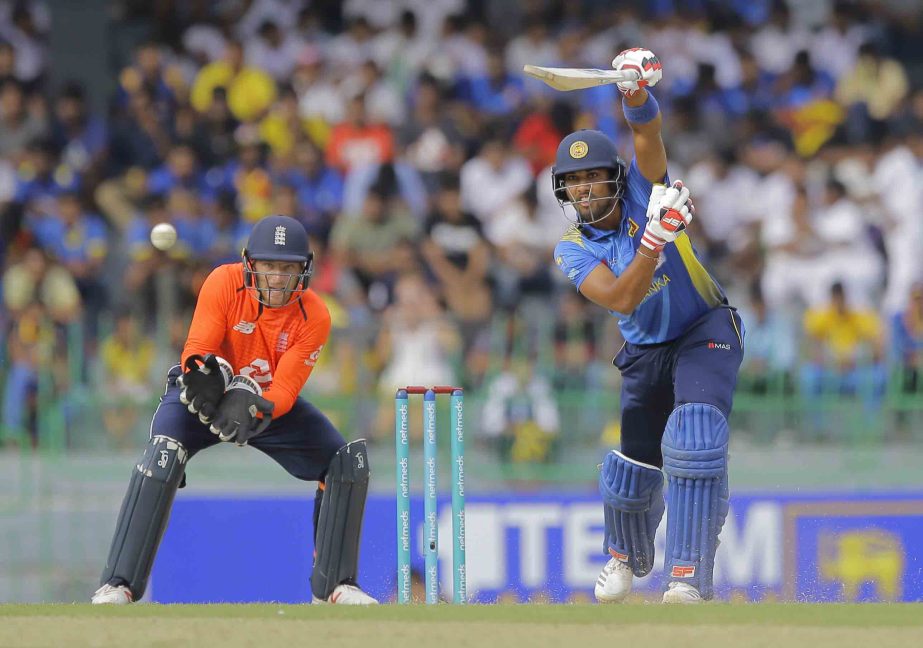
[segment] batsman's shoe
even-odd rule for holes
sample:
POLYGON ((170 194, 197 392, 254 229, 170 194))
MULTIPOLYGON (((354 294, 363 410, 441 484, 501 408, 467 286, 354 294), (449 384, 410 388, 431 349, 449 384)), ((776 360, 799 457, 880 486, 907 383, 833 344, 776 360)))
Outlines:
POLYGON ((668 604, 698 604, 703 602, 704 600, 696 588, 686 583, 676 582, 670 582, 661 602, 668 604))
POLYGON ((627 563, 614 557, 609 560, 600 573, 594 589, 595 597, 599 603, 617 603, 623 601, 631 591, 633 575, 631 570, 627 563))
POLYGON ((375 605, 379 603, 376 599, 368 595, 357 586, 344 583, 335 587, 333 591, 326 600, 312 596, 312 603, 317 604, 360 605, 375 605))
POLYGON ((130 590, 126 587, 122 585, 115 586, 108 584, 103 584, 94 594, 91 599, 92 604, 126 605, 133 602, 133 598, 130 590))

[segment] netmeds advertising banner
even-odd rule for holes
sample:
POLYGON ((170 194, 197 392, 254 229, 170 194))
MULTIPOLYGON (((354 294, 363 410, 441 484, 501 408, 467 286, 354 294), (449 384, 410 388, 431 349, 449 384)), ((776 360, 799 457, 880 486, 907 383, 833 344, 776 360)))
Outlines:
MULTIPOLYGON (((727 600, 846 601, 923 601, 923 493, 911 494, 786 496, 733 494, 716 561, 716 597, 727 600)), ((251 499, 197 498, 180 496, 177 500, 155 564, 147 598, 164 603, 241 602, 310 602, 313 498, 251 499)), ((483 497, 469 495, 466 509, 468 598, 473 602, 590 601, 595 580, 607 557, 603 553, 603 511, 598 495, 554 494, 483 497)), ((360 557, 360 585, 383 603, 394 601, 396 584, 396 505, 393 497, 371 496, 367 504, 360 557)), ((451 506, 448 498, 440 501, 440 586, 443 600, 452 600, 452 563, 451 506)), ((640 599, 657 599, 663 586, 662 574, 665 519, 657 533, 657 565, 650 576, 636 580, 635 591, 640 599)), ((422 580, 422 499, 412 499, 413 574, 422 580)), ((422 581, 415 585, 422 594, 422 581)))

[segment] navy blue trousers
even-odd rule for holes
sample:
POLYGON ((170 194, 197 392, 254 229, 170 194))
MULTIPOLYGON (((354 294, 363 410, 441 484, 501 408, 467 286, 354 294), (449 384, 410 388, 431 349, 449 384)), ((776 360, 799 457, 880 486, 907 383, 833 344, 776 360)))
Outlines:
POLYGON ((686 403, 703 403, 715 406, 728 417, 731 411, 738 371, 743 357, 744 326, 736 310, 727 306, 720 306, 703 315, 680 337, 667 343, 652 345, 625 344, 613 361, 622 374, 621 405, 621 451, 631 459, 662 467, 661 438, 668 418, 675 408, 686 403))
MULTIPOLYGON (((249 441, 249 445, 267 454, 293 476, 305 481, 318 481, 324 478, 331 459, 346 442, 328 418, 316 407, 299 397, 290 411, 279 418, 274 418, 265 431, 249 441)), ((160 435, 172 438, 183 444, 189 453, 189 458, 199 451, 219 443, 218 437, 180 402, 176 380, 181 373, 180 366, 175 366, 169 371, 166 388, 151 422, 151 436, 160 435)))

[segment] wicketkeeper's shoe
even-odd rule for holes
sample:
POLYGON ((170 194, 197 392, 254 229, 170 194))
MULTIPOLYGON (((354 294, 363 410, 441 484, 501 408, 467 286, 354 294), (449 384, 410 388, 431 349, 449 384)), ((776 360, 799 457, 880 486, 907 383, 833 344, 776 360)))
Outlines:
POLYGON ((326 600, 312 596, 312 603, 317 604, 364 605, 373 605, 378 604, 378 601, 361 590, 358 586, 344 583, 335 587, 333 591, 326 600))
POLYGON ((676 582, 670 582, 663 596, 662 602, 672 604, 698 604, 704 601, 699 592, 696 588, 686 583, 676 582))
POLYGON ((609 560, 600 573, 594 589, 595 597, 599 603, 617 603, 623 601, 631 591, 633 574, 627 563, 613 557, 609 560))
POLYGON ((133 597, 130 590, 126 587, 122 585, 115 586, 108 584, 103 584, 94 594, 91 599, 92 604, 126 605, 133 602, 133 597))

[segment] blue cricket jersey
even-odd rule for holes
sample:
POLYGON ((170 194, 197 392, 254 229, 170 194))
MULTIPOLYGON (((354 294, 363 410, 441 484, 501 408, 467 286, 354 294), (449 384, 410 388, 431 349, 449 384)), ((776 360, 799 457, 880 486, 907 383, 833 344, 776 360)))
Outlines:
MULTIPOLYGON (((670 341, 682 335, 691 324, 706 312, 726 301, 723 289, 701 264, 688 236, 683 232, 673 244, 666 245, 654 274, 649 291, 631 314, 609 311, 617 318, 624 340, 634 344, 652 344, 670 341)), ((652 185, 642 174, 633 159, 627 173, 626 189, 621 202, 622 218, 618 229, 610 231, 600 230, 589 225, 575 225, 566 232, 555 248, 554 261, 578 289, 587 276, 602 262, 616 275, 620 275, 632 261, 639 246, 646 222, 646 211, 652 185)))

